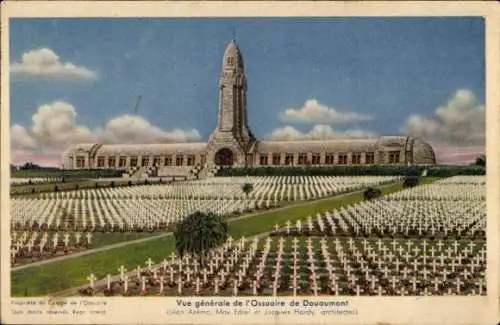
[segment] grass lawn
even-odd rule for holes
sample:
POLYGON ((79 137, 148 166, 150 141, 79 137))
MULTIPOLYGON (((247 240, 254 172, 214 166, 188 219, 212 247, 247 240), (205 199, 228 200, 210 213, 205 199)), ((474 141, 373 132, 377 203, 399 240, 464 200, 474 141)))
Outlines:
MULTIPOLYGON (((144 266, 147 259, 150 258, 157 263, 167 258, 175 249, 174 236, 168 236, 146 242, 75 258, 11 272, 11 296, 41 296, 79 286, 88 282, 86 278, 92 273, 99 279, 103 278, 108 274, 116 274, 119 267, 123 265, 130 270, 140 265, 144 266)), ((230 235, 235 239, 245 236, 250 236, 265 232, 274 230, 274 224, 279 223, 282 227, 288 219, 292 222, 307 218, 307 216, 355 203, 362 200, 362 192, 356 192, 339 197, 334 197, 295 206, 291 205, 285 209, 266 212, 242 219, 230 220, 229 227, 230 235)), ((381 187, 384 194, 389 194, 403 189, 401 184, 393 184, 381 187)), ((422 183, 434 182, 438 178, 427 178, 422 183)))

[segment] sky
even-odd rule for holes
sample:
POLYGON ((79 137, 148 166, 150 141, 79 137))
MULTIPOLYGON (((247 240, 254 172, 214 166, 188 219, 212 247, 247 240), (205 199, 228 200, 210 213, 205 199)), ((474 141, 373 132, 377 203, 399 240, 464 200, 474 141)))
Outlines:
POLYGON ((60 155, 68 146, 78 143, 148 143, 205 141, 217 124, 218 86, 224 50, 234 36, 243 55, 248 83, 248 115, 250 128, 259 139, 287 140, 374 137, 385 135, 407 135, 421 138, 433 145, 440 163, 466 164, 485 151, 485 52, 484 21, 478 17, 384 17, 256 18, 75 18, 39 19, 27 18, 10 20, 10 103, 12 163, 19 164, 29 161, 45 165, 60 166, 60 155), (134 110, 140 95, 139 107, 134 110))

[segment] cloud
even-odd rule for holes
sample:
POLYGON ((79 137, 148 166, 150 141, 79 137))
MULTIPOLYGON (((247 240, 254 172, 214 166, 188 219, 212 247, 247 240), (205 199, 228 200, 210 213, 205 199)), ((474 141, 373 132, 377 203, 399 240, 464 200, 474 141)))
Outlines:
POLYGON ((281 128, 274 129, 271 133, 266 136, 266 139, 271 140, 287 141, 300 140, 316 140, 339 139, 348 139, 371 138, 377 137, 377 134, 373 133, 373 132, 356 129, 343 131, 336 131, 330 125, 318 124, 313 127, 310 131, 306 133, 302 132, 291 126, 285 126, 281 128))
POLYGON ((15 62, 10 65, 10 72, 14 75, 22 75, 57 78, 84 79, 93 80, 98 78, 97 73, 84 67, 81 67, 69 62, 63 63, 58 55, 50 49, 46 48, 42 48, 24 53, 22 56, 21 62, 15 62))
POLYGON ((485 153, 485 146, 470 146, 466 147, 440 147, 434 148, 435 150, 438 161, 438 163, 443 164, 452 164, 461 165, 473 163, 476 159, 476 158, 485 153))
POLYGON ((32 123, 29 129, 17 124, 11 126, 10 134, 11 138, 11 159, 13 164, 22 164, 27 161, 38 162, 53 165, 60 165, 60 157, 63 151, 72 145, 80 143, 105 143, 110 144, 131 143, 188 142, 200 140, 201 136, 196 129, 188 130, 175 129, 171 131, 165 131, 139 116, 125 115, 116 117, 108 121, 104 127, 91 129, 76 122, 77 113, 75 107, 68 103, 61 101, 57 101, 52 103, 40 106, 32 117, 32 123))
POLYGON ((330 107, 324 105, 320 103, 315 99, 309 99, 304 103, 303 107, 297 109, 291 108, 287 109, 278 116, 281 121, 288 123, 297 123, 312 124, 316 123, 339 124, 355 124, 369 121, 373 119, 371 116, 363 115, 352 112, 342 112, 330 107))
POLYGON ((105 129, 100 131, 100 136, 99 136, 103 143, 154 143, 177 142, 187 142, 199 140, 201 137, 199 132, 195 129, 185 131, 180 129, 175 129, 169 132, 164 131, 157 127, 150 124, 150 122, 140 116, 128 115, 122 115, 111 120, 106 124, 105 129))
POLYGON ((446 104, 435 109, 433 116, 428 117, 419 115, 411 115, 407 120, 405 125, 401 128, 401 132, 409 136, 422 138, 435 146, 469 146, 484 145, 485 141, 485 107, 477 102, 476 96, 472 91, 465 89, 460 89, 453 96, 446 104))

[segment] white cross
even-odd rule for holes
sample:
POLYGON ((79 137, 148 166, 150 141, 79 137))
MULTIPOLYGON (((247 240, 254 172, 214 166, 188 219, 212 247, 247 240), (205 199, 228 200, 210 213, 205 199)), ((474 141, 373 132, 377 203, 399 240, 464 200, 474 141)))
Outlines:
POLYGON ((252 287, 253 289, 253 295, 256 296, 257 294, 257 281, 255 280, 254 279, 252 287))
POLYGON ((447 277, 448 273, 449 274, 451 273, 446 269, 445 268, 442 272, 443 277, 443 281, 446 281, 447 277))
POLYGON ((207 275, 208 271, 207 273, 207 269, 204 268, 203 271, 203 283, 207 283, 208 280, 207 279, 208 276, 207 275))
POLYGON ((433 284, 434 284, 434 288, 435 292, 439 291, 439 284, 442 282, 436 277, 434 277, 433 284))
POLYGON ((442 247, 445 245, 443 243, 440 239, 437 244, 439 251, 442 251, 442 247))
POLYGON ((233 292, 234 296, 237 296, 238 294, 238 284, 237 280, 234 280, 233 283, 233 292))
POLYGON ((217 277, 214 280, 214 293, 217 294, 218 294, 219 290, 219 281, 217 277))
POLYGON ((394 240, 391 242, 392 246, 392 250, 395 251, 397 250, 398 244, 396 240, 394 240))
POLYGON ((456 290, 458 294, 461 292, 461 286, 463 283, 458 276, 455 281, 456 285, 456 290))
POLYGON ((398 260, 400 259, 397 259, 394 263, 394 264, 396 267, 396 271, 400 272, 399 271, 399 266, 403 263, 398 260))
POLYGON ((201 285, 199 277, 197 277, 195 282, 196 288, 196 294, 199 294, 200 290, 200 285, 201 285))
POLYGON ((410 251, 410 246, 411 248, 412 244, 411 240, 407 240, 409 241, 406 241, 407 251, 410 251))
POLYGON ((164 277, 162 276, 160 276, 160 290, 159 288, 160 293, 163 293, 164 289, 164 277))
POLYGON ((179 273, 178 284, 178 291, 179 295, 182 294, 183 282, 182 278, 179 273))
POLYGON ((151 270, 152 264, 153 266, 153 262, 150 257, 149 259, 148 257, 148 260, 146 262, 147 265, 149 270, 151 270))
POLYGON ((473 243, 473 241, 470 241, 468 245, 469 249, 470 249, 471 253, 473 252, 474 248, 476 245, 477 244, 473 243))
POLYGON ((430 273, 427 269, 427 268, 424 267, 423 271, 422 269, 422 273, 425 281, 426 279, 427 281, 427 275, 431 274, 430 273))
POLYGON ((427 251, 427 240, 424 239, 422 245, 424 253, 425 252, 427 251))
POLYGON ((90 286, 93 290, 94 289, 96 277, 95 278, 94 274, 91 274, 88 278, 87 276, 87 280, 91 281, 90 282, 90 286))
POLYGON ((412 283, 413 291, 416 292, 416 288, 418 282, 419 283, 421 282, 417 280, 415 276, 412 278, 412 283))
POLYGON ((188 266, 187 269, 185 272, 187 276, 187 282, 190 282, 190 277, 192 273, 193 275, 193 272, 188 266))
POLYGON ((374 290, 375 288, 375 283, 378 282, 378 278, 377 280, 375 276, 372 276, 371 279, 371 289, 374 290))
POLYGON ((400 282, 397 280, 395 276, 392 276, 391 281, 390 281, 392 286, 393 287, 391 288, 395 290, 396 286, 396 283, 400 282))
POLYGON ((125 275, 123 280, 124 282, 124 292, 125 294, 128 290, 128 284, 129 280, 127 275, 125 275))

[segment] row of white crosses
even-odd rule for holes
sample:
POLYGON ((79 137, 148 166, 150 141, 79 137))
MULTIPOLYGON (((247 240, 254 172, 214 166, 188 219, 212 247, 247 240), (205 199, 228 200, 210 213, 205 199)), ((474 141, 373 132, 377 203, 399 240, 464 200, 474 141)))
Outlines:
POLYGON ((443 184, 480 184, 485 185, 486 183, 486 177, 484 176, 464 176, 460 175, 462 176, 456 176, 439 180, 438 183, 443 184))
POLYGON ((384 199, 391 200, 440 200, 461 201, 484 200, 486 196, 486 191, 485 176, 454 176, 456 177, 447 178, 436 182, 415 187, 389 195, 384 199))
POLYGON ((114 284, 108 279, 117 278, 121 288, 117 294, 143 294, 180 295, 186 294, 231 295, 250 294, 259 296, 261 290, 266 290, 269 295, 296 295, 300 294, 313 295, 469 295, 486 294, 485 274, 486 252, 484 243, 449 241, 359 239, 355 238, 324 238, 320 239, 289 237, 275 239, 275 246, 272 237, 267 237, 262 247, 260 239, 230 241, 212 252, 206 265, 201 266, 196 257, 186 256, 180 258, 173 254, 158 265, 148 258, 145 267, 138 266, 128 274, 125 267, 119 267, 119 277, 107 277, 108 283, 96 289, 108 289, 114 284), (132 293, 130 285, 135 283, 136 290, 132 293), (303 273, 306 269, 306 279, 303 273))
POLYGON ((128 199, 135 198, 160 198, 173 199, 192 198, 215 199, 223 198, 240 199, 247 197, 241 189, 241 184, 248 182, 254 183, 254 190, 248 197, 255 200, 272 200, 311 199, 360 189, 396 181, 398 177, 375 176, 353 177, 332 177, 312 176, 284 177, 274 176, 272 177, 249 177, 213 178, 210 182, 205 181, 193 181, 170 184, 111 188, 87 189, 75 191, 39 194, 43 198, 59 198, 63 199, 72 198, 78 199, 83 198, 100 198, 119 199, 124 198, 128 199))
MULTIPOLYGON (((290 222, 286 222, 280 234, 290 235, 310 233, 335 235, 339 234, 356 235, 364 234, 399 235, 407 235, 412 234, 421 237, 427 235, 448 235, 452 234, 471 235, 478 231, 486 231, 486 200, 465 200, 457 201, 444 199, 445 195, 450 195, 441 187, 445 185, 437 185, 434 192, 439 193, 436 188, 442 190, 442 200, 434 200, 408 199, 403 200, 397 199, 393 200, 391 196, 382 200, 366 201, 329 212, 313 217, 309 216, 305 222, 297 222, 294 226, 290 222)), ((400 192, 413 191, 413 189, 408 189, 400 192)), ((463 186, 454 184, 445 186, 463 186)), ((428 185, 429 189, 435 185, 428 185)))
POLYGON ((254 201, 249 203, 243 200, 153 200, 141 199, 135 200, 118 199, 112 200, 108 199, 98 200, 84 199, 50 200, 12 199, 11 204, 12 224, 14 229, 35 229, 45 223, 49 229, 54 230, 85 228, 101 230, 107 228, 117 228, 121 229, 137 227, 143 229, 156 228, 160 225, 167 226, 178 221, 194 211, 211 211, 222 215, 226 215, 236 212, 241 212, 249 207, 253 209, 263 209, 272 207, 273 203, 269 201, 254 201), (66 213, 72 220, 72 224, 68 224, 62 220, 66 213))
POLYGON ((79 232, 73 233, 66 232, 62 233, 52 233, 37 231, 29 232, 26 231, 22 232, 11 232, 11 263, 14 264, 18 261, 23 258, 42 257, 48 253, 56 253, 60 250, 68 253, 73 247, 77 248, 82 246, 84 241, 87 248, 91 247, 93 237, 92 233, 88 233, 84 234, 79 232))
POLYGON ((62 177, 34 177, 32 178, 11 178, 10 180, 10 184, 12 185, 16 185, 29 184, 31 180, 31 184, 53 183, 57 183, 62 182, 62 177))
MULTIPOLYGON (((62 230, 70 228, 74 230, 105 230, 110 228, 127 229, 153 229, 174 223, 195 210, 210 211, 224 215, 244 211, 249 208, 253 210, 273 207, 287 197, 279 195, 279 191, 272 192, 273 188, 277 188, 283 185, 280 177, 262 178, 259 184, 258 177, 250 178, 243 177, 233 184, 228 183, 227 179, 216 180, 220 183, 188 182, 178 185, 160 185, 117 188, 86 189, 78 191, 51 193, 45 193, 35 198, 17 198, 11 200, 11 221, 13 229, 35 229, 44 223, 50 230, 62 230), (255 182, 255 189, 250 200, 245 199, 241 187, 242 181, 255 182), (260 189, 267 189, 265 193, 255 195, 260 189), (263 199, 263 197, 273 197, 272 201, 263 199), (234 193, 239 193, 234 200, 234 193), (67 225, 70 218, 72 225, 67 225), (176 196, 178 199, 168 199, 176 196)), ((310 183, 306 187, 302 187, 298 194, 300 199, 330 194, 337 188, 345 188, 354 189, 360 186, 372 185, 392 181, 395 177, 309 177, 318 189, 314 191, 309 189, 310 183)), ((294 177, 283 177, 290 188, 296 186, 294 177)), ((302 182, 308 181, 308 177, 302 177, 302 182)))

